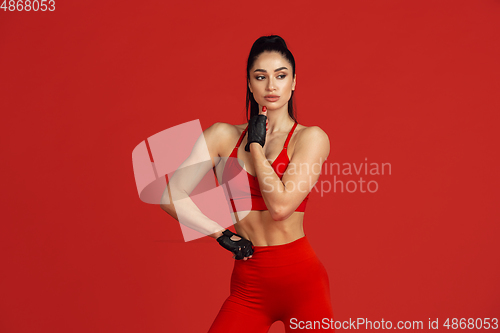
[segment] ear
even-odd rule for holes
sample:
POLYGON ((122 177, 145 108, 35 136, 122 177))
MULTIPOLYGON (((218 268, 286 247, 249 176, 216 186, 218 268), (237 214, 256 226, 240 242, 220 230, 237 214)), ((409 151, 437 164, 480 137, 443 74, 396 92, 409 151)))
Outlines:
POLYGON ((296 90, 295 89, 296 81, 296 75, 295 73, 294 78, 292 84, 292 91, 296 90))
POLYGON ((251 93, 253 94, 253 93, 250 82, 248 79, 248 86, 251 93))

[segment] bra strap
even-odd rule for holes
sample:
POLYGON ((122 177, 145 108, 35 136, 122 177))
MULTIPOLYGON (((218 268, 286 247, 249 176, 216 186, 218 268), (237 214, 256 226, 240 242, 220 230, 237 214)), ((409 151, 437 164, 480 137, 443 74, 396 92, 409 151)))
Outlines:
POLYGON ((291 133, 289 133, 284 145, 284 149, 286 149, 293 133, 295 129, 298 124, 296 121, 295 123, 290 132, 291 133))
POLYGON ((243 132, 242 133, 239 139, 235 148, 238 148, 240 145, 247 131, 248 127, 248 124, 247 126, 243 132))

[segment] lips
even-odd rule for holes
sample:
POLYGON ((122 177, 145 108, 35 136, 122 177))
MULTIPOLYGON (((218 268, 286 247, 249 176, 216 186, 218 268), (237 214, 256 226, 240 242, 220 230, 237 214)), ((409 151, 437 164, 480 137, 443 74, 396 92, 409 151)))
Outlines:
POLYGON ((267 101, 274 102, 278 101, 280 97, 275 95, 268 95, 264 97, 267 101))

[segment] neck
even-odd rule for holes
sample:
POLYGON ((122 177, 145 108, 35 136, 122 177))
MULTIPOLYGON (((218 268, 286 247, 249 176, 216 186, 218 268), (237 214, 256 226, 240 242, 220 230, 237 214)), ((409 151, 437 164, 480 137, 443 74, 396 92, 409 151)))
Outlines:
POLYGON ((268 130, 267 134, 270 135, 276 132, 284 132, 282 131, 288 132, 293 125, 295 121, 289 116, 288 111, 288 104, 285 104, 282 108, 278 109, 272 109, 268 108, 267 114, 268 122, 268 130))

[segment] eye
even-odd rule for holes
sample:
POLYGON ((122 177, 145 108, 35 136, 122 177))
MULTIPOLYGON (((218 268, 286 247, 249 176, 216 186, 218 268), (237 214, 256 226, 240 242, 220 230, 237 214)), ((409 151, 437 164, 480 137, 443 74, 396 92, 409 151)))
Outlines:
POLYGON ((287 75, 285 74, 280 74, 282 75, 278 75, 278 78, 284 79, 287 75))
POLYGON ((261 80, 265 79, 265 76, 261 75, 256 77, 257 80, 261 80))

